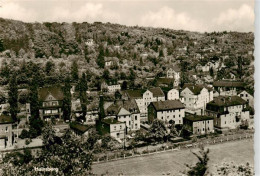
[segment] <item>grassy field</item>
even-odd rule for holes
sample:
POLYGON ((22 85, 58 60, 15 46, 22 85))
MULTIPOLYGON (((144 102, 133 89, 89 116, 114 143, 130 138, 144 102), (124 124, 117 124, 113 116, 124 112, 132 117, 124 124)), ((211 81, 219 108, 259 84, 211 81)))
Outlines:
MULTIPOLYGON (((193 149, 189 150, 183 150, 179 151, 169 152, 158 154, 142 157, 133 158, 124 160, 93 165, 93 172, 98 175, 106 173, 109 175, 117 175, 122 172, 125 175, 181 175, 181 172, 186 169, 185 164, 193 164, 197 162, 197 158, 190 152, 192 151, 196 152, 199 149, 193 149)), ((254 163, 254 148, 252 139, 248 139, 246 140, 236 141, 219 144, 205 147, 210 149, 209 159, 210 157, 209 165, 209 169, 210 173, 215 172, 215 166, 225 162, 231 163, 232 162, 236 165, 242 164, 246 164, 248 161, 252 166, 254 163)))

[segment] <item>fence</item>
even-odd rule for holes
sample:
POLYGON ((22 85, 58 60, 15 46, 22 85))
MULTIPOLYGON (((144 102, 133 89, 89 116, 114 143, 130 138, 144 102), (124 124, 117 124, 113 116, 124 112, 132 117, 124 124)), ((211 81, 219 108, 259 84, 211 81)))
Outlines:
POLYGON ((253 139, 254 135, 252 134, 244 134, 246 135, 232 136, 228 136, 218 137, 213 139, 209 139, 194 143, 190 142, 183 142, 176 144, 172 146, 161 147, 157 149, 153 150, 145 150, 141 152, 132 152, 134 151, 129 152, 125 152, 117 153, 113 155, 103 155, 102 157, 98 157, 94 158, 93 164, 96 164, 101 163, 114 161, 127 159, 129 158, 142 157, 157 154, 165 152, 172 152, 181 150, 185 150, 193 148, 197 148, 202 145, 213 145, 221 143, 246 139, 253 139))

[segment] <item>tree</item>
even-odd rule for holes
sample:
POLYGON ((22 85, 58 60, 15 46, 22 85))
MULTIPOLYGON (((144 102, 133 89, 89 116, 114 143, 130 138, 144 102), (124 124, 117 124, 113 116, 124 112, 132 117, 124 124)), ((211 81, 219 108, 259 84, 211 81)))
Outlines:
POLYGON ((209 73, 211 74, 209 75, 213 77, 214 75, 214 71, 212 67, 210 67, 209 73))
POLYGON ((70 82, 71 82, 70 78, 68 75, 65 80, 65 86, 63 88, 63 92, 64 96, 63 105, 62 110, 63 108, 63 119, 66 120, 70 120, 71 114, 71 91, 70 93, 71 86, 70 82))
POLYGON ((152 124, 149 130, 150 138, 156 141, 160 141, 164 140, 167 135, 167 132, 166 127, 163 121, 156 119, 155 119, 152 124))
POLYGON ((239 76, 240 80, 242 78, 243 72, 243 59, 240 55, 238 58, 238 65, 237 72, 239 76))
POLYGON ((163 49, 160 49, 159 53, 159 57, 164 57, 163 49))
POLYGON ((17 120, 18 106, 18 89, 17 84, 16 73, 14 73, 11 78, 9 84, 9 90, 8 94, 9 98, 8 97, 8 102, 10 105, 10 111, 12 119, 16 121, 17 120))
POLYGON ((132 68, 130 68, 130 71, 129 80, 134 81, 136 77, 136 75, 132 68))
POLYGON ((127 90, 127 82, 125 81, 123 81, 122 86, 122 90, 127 90))
POLYGON ((197 162, 195 166, 193 166, 193 167, 187 164, 185 165, 190 169, 187 174, 190 176, 201 176, 205 175, 208 168, 207 164, 208 164, 209 159, 208 155, 209 151, 209 149, 206 150, 205 151, 203 146, 201 146, 200 149, 199 154, 197 154, 193 152, 192 153, 197 157, 199 161, 197 162))
POLYGON ((99 107, 99 118, 100 120, 105 118, 104 104, 104 99, 103 95, 100 96, 99 107))
POLYGON ((78 74, 78 65, 75 59, 72 63, 71 68, 71 77, 73 81, 77 81, 79 77, 78 74))
POLYGON ((87 82, 85 73, 83 73, 78 84, 79 93, 80 97, 81 106, 83 115, 83 120, 85 120, 85 118, 87 111, 87 97, 86 92, 88 87, 87 86, 87 82))
POLYGON ((39 118, 39 109, 38 92, 38 83, 37 81, 38 79, 36 75, 34 75, 30 84, 29 90, 30 89, 29 95, 29 99, 31 111, 31 118, 39 118))
POLYGON ((0 38, 0 52, 4 51, 4 44, 3 39, 0 38))
POLYGON ((70 130, 67 130, 64 135, 60 137, 56 136, 52 127, 48 125, 44 128, 43 133, 43 143, 44 145, 40 153, 38 153, 37 157, 30 155, 30 152, 25 150, 23 155, 21 154, 17 155, 16 153, 7 154, 3 161, 0 165, 3 169, 2 168, 3 175, 40 175, 34 168, 36 167, 41 168, 46 168, 47 165, 50 168, 55 168, 59 169, 55 172, 55 171, 43 173, 43 175, 59 175, 57 176, 66 175, 91 175, 91 169, 93 157, 92 153, 87 150, 84 143, 79 140, 70 130))
POLYGON ((110 79, 110 74, 109 70, 105 69, 103 73, 103 79, 108 80, 110 79))
POLYGON ((96 60, 98 66, 101 68, 104 68, 105 64, 104 55, 104 49, 102 45, 100 45, 99 50, 99 54, 97 58, 97 62, 96 60))
POLYGON ((51 75, 50 74, 53 70, 55 66, 55 64, 53 62, 49 61, 47 61, 45 67, 45 71, 47 75, 51 75))

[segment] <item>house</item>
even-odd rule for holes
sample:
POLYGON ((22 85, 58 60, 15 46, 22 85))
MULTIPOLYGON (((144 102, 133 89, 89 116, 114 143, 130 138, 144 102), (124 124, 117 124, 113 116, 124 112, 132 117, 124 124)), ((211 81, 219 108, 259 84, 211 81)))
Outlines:
POLYGON ((140 111, 134 99, 130 100, 124 101, 126 100, 120 101, 122 100, 115 101, 111 104, 109 105, 105 111, 106 118, 115 118, 117 121, 122 122, 126 124, 126 132, 135 131, 140 129, 140 111))
POLYGON ((116 138, 114 139, 120 140, 125 139, 126 124, 124 122, 120 122, 113 118, 111 118, 107 119, 97 120, 96 125, 97 131, 98 129, 99 134, 104 135, 111 135, 109 136, 116 138))
POLYGON ((119 64, 119 59, 116 57, 104 57, 105 63, 105 67, 107 67, 118 66, 119 64))
POLYGON ((167 78, 174 78, 174 86, 178 86, 180 83, 180 75, 181 71, 179 67, 175 66, 174 66, 168 70, 167 73, 167 78))
POLYGON ((102 83, 101 88, 103 90, 107 90, 108 93, 115 93, 116 91, 120 91, 121 89, 121 85, 116 82, 118 81, 114 81, 106 80, 102 83))
POLYGON ((165 101, 165 96, 161 88, 157 87, 153 87, 155 88, 151 88, 144 90, 127 90, 126 92, 126 96, 130 99, 134 99, 136 102, 141 114, 141 121, 147 121, 148 106, 151 102, 164 101, 165 101))
POLYGON ((243 90, 244 90, 244 83, 239 81, 223 80, 219 80, 221 81, 217 81, 213 82, 213 86, 215 90, 220 94, 218 95, 225 96, 232 96, 237 95, 237 92, 243 90))
POLYGON ((10 117, 12 116, 2 114, 1 116, 0 114, 0 149, 5 149, 12 146, 13 145, 14 137, 12 130, 12 126, 14 122, 14 120, 10 117))
POLYGON ((86 40, 85 45, 89 46, 93 46, 94 44, 94 40, 92 39, 87 39, 87 42, 86 40))
POLYGON ((193 114, 195 113, 198 114, 202 114, 206 108, 206 104, 211 101, 213 100, 213 92, 212 88, 203 85, 191 84, 184 84, 184 85, 180 94, 180 98, 182 103, 184 103, 185 107, 187 112, 189 112, 193 114))
POLYGON ((63 114, 62 109, 62 108, 64 96, 62 89, 60 86, 51 86, 53 87, 48 87, 40 88, 38 92, 39 102, 40 103, 39 112, 41 118, 46 120, 52 117, 59 118, 60 120, 63 114))
POLYGON ((210 116, 205 116, 192 114, 186 113, 184 119, 183 118, 183 123, 188 131, 192 132, 193 134, 200 135, 212 133, 214 133, 214 118, 210 116))
POLYGON ((99 107, 99 101, 97 97, 94 97, 94 99, 88 102, 90 103, 87 105, 86 122, 86 124, 95 124, 97 119, 98 119, 99 115, 98 111, 99 107))
POLYGON ((245 91, 241 91, 239 94, 238 92, 238 96, 242 98, 243 100, 247 101, 250 107, 254 107, 254 97, 246 91, 244 90, 245 91))
POLYGON ((89 136, 89 129, 90 129, 93 127, 89 125, 85 125, 77 122, 73 122, 71 123, 70 124, 70 129, 72 129, 73 133, 77 136, 83 136, 83 135, 87 137, 89 136))
POLYGON ((152 123, 154 119, 158 119, 163 121, 167 123, 171 121, 175 124, 183 124, 183 119, 185 115, 185 108, 181 101, 177 100, 165 100, 167 101, 152 102, 148 107, 148 122, 151 123, 152 123))
POLYGON ((214 126, 217 128, 221 129, 225 128, 230 129, 234 129, 238 126, 239 126, 242 121, 248 121, 249 119, 249 111, 247 106, 247 102, 238 96, 218 96, 220 97, 215 97, 214 100, 208 103, 206 109, 206 115, 214 117, 214 126))
POLYGON ((167 100, 179 100, 179 90, 175 88, 172 89, 167 92, 167 100))

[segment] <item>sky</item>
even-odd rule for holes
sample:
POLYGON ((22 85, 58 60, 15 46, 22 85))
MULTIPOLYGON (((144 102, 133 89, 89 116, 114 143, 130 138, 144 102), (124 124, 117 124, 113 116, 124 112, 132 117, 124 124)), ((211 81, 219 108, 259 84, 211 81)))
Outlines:
POLYGON ((177 30, 185 30, 202 32, 225 31, 254 32, 254 0, 0 0, 0 17, 5 18, 19 20, 26 22, 87 22, 91 23, 97 21, 115 23, 131 26, 161 27, 165 28, 169 28, 177 30))

